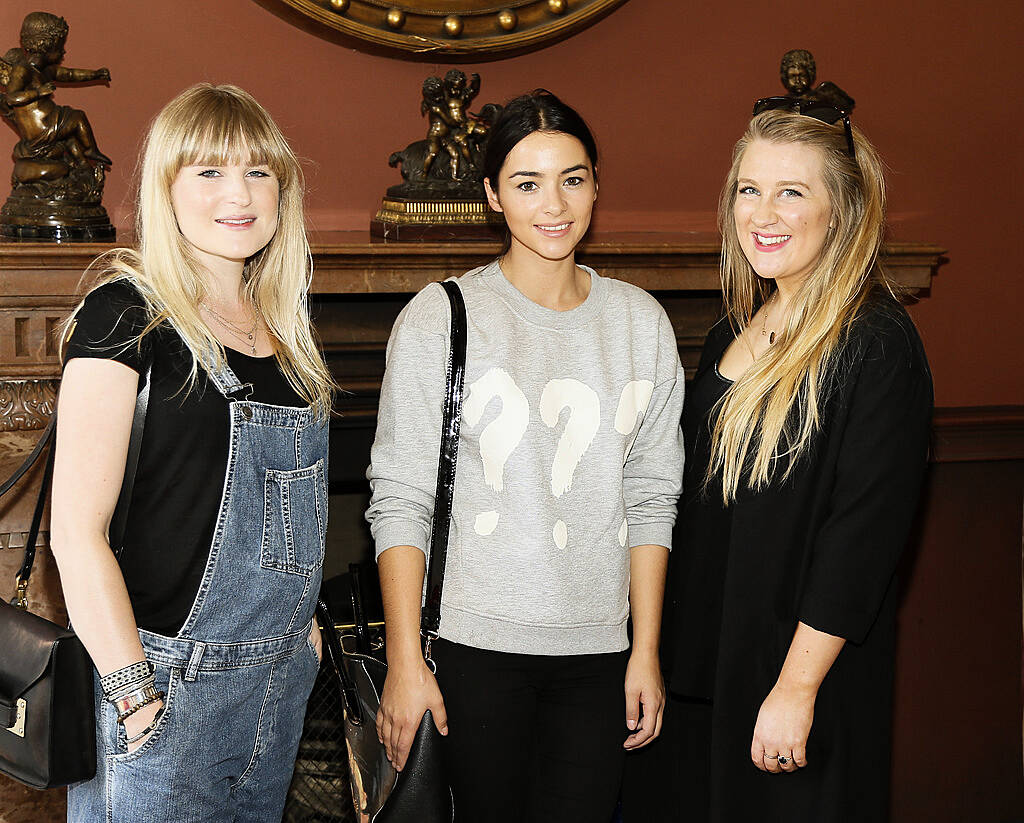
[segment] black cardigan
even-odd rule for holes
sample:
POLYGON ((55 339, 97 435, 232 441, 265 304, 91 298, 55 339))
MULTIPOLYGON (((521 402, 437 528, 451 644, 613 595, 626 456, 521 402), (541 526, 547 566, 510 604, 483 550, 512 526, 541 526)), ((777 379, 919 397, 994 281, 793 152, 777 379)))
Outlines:
MULTIPOLYGON (((858 316, 839 354, 833 380, 823 404, 823 427, 785 482, 776 481, 758 494, 742 488, 735 503, 723 512, 718 498, 700 490, 707 464, 709 419, 706 412, 686 422, 688 459, 683 509, 677 528, 666 599, 665 654, 670 692, 713 700, 711 767, 712 820, 771 819, 778 813, 789 822, 885 819, 887 803, 892 666, 895 637, 895 569, 910 529, 926 465, 932 403, 931 378, 922 344, 905 310, 887 295, 875 295, 858 316), (795 775, 764 775, 750 764, 749 749, 758 709, 778 678, 798 621, 848 641, 820 688, 808 748, 809 766, 795 775)), ((707 379, 734 336, 725 319, 708 334, 695 383, 707 379)))

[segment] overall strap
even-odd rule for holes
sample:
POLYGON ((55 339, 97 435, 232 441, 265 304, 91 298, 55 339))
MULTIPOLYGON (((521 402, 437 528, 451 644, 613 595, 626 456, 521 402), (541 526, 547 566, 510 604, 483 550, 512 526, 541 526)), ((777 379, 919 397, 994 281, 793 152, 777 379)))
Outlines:
POLYGON ((443 409, 440 450, 431 539, 428 562, 426 596, 421 618, 421 634, 425 641, 425 658, 431 666, 430 642, 438 636, 444 573, 449 536, 456 469, 467 346, 467 318, 463 295, 456 281, 449 280, 441 283, 449 300, 451 312, 449 357, 446 372, 446 392, 443 409))
POLYGON ((200 361, 210 380, 220 393, 229 401, 238 400, 247 400, 252 395, 253 387, 251 383, 242 383, 227 363, 226 354, 222 358, 219 366, 215 365, 216 359, 212 352, 208 352, 200 361), (234 396, 240 393, 242 396, 234 396))
MULTIPOLYGON (((32 452, 10 478, 0 486, 0 497, 10 490, 15 484, 37 460, 46 446, 50 446, 30 529, 26 541, 22 565, 16 574, 16 593, 15 604, 22 608, 27 608, 27 589, 35 558, 37 541, 52 476, 55 453, 54 445, 57 415, 54 411, 41 437, 32 452)), ((121 554, 129 504, 136 475, 152 380, 152 364, 148 363, 144 378, 144 383, 137 395, 126 461, 125 474, 109 530, 111 548, 117 557, 121 554)))

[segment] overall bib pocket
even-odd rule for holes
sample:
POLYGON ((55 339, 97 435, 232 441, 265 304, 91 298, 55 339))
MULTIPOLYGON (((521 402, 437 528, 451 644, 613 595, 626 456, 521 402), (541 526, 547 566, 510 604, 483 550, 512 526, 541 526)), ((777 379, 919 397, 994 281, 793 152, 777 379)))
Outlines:
POLYGON ((326 511, 326 486, 322 458, 309 468, 287 471, 265 469, 263 533, 261 551, 261 567, 268 569, 308 576, 321 567, 323 560, 326 511))

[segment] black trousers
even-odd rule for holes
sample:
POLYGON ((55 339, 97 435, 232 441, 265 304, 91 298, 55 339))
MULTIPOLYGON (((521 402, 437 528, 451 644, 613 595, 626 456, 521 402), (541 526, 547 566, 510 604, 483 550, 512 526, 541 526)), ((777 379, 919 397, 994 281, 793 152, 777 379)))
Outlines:
POLYGON ((710 701, 682 698, 669 694, 665 708, 661 735, 649 745, 627 754, 622 791, 622 823, 707 823, 709 816, 710 749, 712 705, 710 701))
POLYGON ((608 823, 615 812, 624 760, 623 743, 628 733, 625 723, 624 675, 629 652, 556 657, 487 651, 439 640, 433 646, 439 685, 445 701, 449 730, 445 743, 446 763, 454 794, 456 823, 608 823))

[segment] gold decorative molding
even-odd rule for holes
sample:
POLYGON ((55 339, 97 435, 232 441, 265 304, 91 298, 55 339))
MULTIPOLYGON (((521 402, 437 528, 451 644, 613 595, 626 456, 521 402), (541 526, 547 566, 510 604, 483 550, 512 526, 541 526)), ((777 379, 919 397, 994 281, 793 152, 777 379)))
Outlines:
POLYGON ((622 4, 623 0, 278 0, 307 17, 356 39, 409 53, 437 55, 471 55, 478 58, 532 50, 562 39, 591 24, 622 4))
POLYGON ((453 200, 419 201, 400 200, 385 197, 375 219, 379 221, 387 221, 401 224, 422 225, 487 225, 504 226, 504 219, 502 215, 492 211, 486 201, 459 201, 453 200))
POLYGON ((27 380, 0 380, 0 432, 41 430, 45 428, 56 407, 57 388, 60 381, 53 379, 29 379, 27 380))

